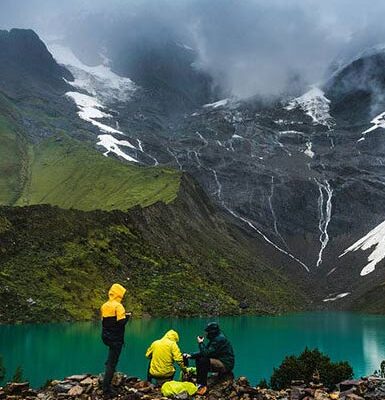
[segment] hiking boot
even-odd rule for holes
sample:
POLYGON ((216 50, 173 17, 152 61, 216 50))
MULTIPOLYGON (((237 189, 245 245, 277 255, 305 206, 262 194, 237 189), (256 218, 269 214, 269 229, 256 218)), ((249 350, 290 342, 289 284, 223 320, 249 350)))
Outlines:
POLYGON ((119 393, 115 390, 111 388, 110 389, 104 390, 103 391, 103 395, 104 399, 111 399, 117 396, 118 394, 119 393))
POLYGON ((205 395, 208 389, 207 386, 200 385, 199 384, 198 389, 196 393, 197 394, 201 396, 205 395))

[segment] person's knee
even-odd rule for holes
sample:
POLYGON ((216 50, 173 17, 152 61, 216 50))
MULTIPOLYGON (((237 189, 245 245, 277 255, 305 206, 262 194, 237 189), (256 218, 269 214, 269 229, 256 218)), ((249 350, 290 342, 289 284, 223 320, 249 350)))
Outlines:
POLYGON ((210 359, 210 371, 215 372, 220 376, 225 375, 229 372, 225 365, 220 360, 216 359, 210 359))

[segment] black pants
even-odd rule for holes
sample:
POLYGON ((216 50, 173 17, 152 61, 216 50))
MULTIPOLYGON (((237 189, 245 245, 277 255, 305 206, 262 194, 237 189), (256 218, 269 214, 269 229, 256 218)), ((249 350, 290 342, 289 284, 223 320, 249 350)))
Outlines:
POLYGON ((103 392, 107 392, 111 390, 111 383, 119 358, 122 348, 123 343, 112 343, 108 345, 109 349, 107 361, 105 363, 105 373, 103 383, 103 392))
POLYGON ((147 381, 151 383, 153 379, 163 381, 171 380, 170 381, 174 379, 175 373, 169 376, 164 376, 162 377, 158 376, 158 377, 151 375, 150 371, 151 363, 151 359, 148 365, 147 374, 147 381))
POLYGON ((220 360, 216 359, 211 359, 207 357, 199 356, 195 359, 197 371, 197 384, 207 386, 207 378, 209 372, 217 372, 220 374, 224 374, 228 372, 228 371, 224 365, 220 360))
POLYGON ((207 380, 208 374, 210 371, 210 358, 207 357, 203 357, 199 356, 201 357, 196 358, 195 363, 196 361, 197 375, 197 384, 205 386, 207 386, 207 380))

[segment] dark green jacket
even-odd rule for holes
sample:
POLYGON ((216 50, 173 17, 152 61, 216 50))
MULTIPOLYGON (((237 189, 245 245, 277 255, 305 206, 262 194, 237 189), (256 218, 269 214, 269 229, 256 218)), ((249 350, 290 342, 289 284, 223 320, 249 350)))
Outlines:
POLYGON ((221 361, 225 366, 227 370, 232 371, 234 367, 234 354, 232 346, 228 339, 221 333, 215 337, 210 339, 207 343, 204 342, 199 344, 199 352, 192 355, 192 358, 197 358, 200 356, 217 359, 221 361))

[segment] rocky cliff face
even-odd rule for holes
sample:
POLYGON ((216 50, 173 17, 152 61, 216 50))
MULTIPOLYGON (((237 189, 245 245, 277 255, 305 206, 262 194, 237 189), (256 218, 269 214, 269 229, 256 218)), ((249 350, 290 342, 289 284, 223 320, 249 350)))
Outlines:
POLYGON ((51 91, 63 93, 67 85, 64 79, 72 80, 72 76, 70 72, 57 64, 43 43, 34 31, 21 29, 13 29, 9 31, 0 30, 0 90, 9 96, 20 99, 35 95, 49 95, 51 91))
POLYGON ((151 98, 141 97, 137 103, 135 97, 119 115, 119 125, 139 141, 157 163, 171 165, 192 174, 215 201, 232 218, 234 223, 244 227, 269 245, 286 260, 296 264, 299 273, 310 278, 317 286, 315 300, 322 306, 349 306, 377 282, 384 280, 381 229, 377 229, 376 238, 351 246, 381 224, 385 218, 382 208, 384 198, 382 165, 385 143, 383 133, 384 122, 381 93, 384 82, 381 66, 385 65, 383 53, 375 53, 353 61, 335 73, 324 87, 313 87, 305 94, 297 98, 266 104, 257 99, 242 101, 230 98, 202 105, 171 123, 159 115, 147 113, 144 104, 151 104, 151 98))

